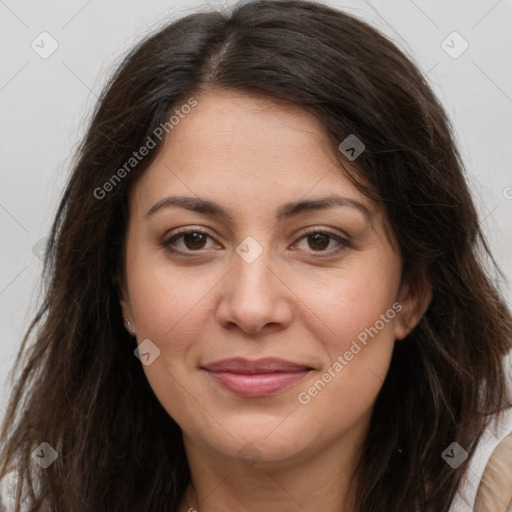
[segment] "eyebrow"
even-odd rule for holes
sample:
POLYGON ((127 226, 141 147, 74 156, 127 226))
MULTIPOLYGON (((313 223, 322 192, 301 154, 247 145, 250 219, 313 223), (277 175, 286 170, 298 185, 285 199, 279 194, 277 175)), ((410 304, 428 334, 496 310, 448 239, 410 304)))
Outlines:
MULTIPOLYGON (((369 220, 371 220, 371 214, 369 209, 362 203, 356 200, 347 198, 337 195, 329 195, 329 196, 313 199, 295 201, 286 203, 279 207, 276 213, 276 220, 281 221, 298 215, 304 212, 314 211, 326 209, 338 206, 350 207, 359 211, 369 220)), ((178 206, 188 210, 217 217, 227 222, 234 223, 234 216, 217 203, 196 197, 180 196, 169 196, 159 201, 147 212, 146 217, 153 215, 157 211, 167 207, 178 206)))

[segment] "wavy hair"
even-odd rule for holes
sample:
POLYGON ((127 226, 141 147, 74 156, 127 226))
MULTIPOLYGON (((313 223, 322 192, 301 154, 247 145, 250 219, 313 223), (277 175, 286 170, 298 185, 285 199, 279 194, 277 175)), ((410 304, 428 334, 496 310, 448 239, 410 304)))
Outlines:
POLYGON ((311 112, 323 125, 341 168, 365 195, 382 205, 399 242, 403 262, 402 277, 421 287, 427 278, 432 287, 432 299, 425 314, 406 339, 396 343, 387 377, 377 398, 369 430, 358 465, 357 510, 363 512, 447 511, 471 458, 454 470, 442 460, 441 453, 454 440, 471 453, 490 419, 507 405, 503 357, 512 345, 512 316, 488 267, 489 259, 498 270, 483 234, 447 116, 421 72, 397 46, 360 19, 320 3, 296 0, 260 0, 237 4, 230 13, 197 12, 174 21, 142 41, 123 59, 102 93, 78 152, 51 230, 44 265, 44 299, 24 338, 17 357, 8 409, 2 426, 0 479, 15 467, 17 474, 16 512, 24 499, 30 511, 79 512, 175 512, 191 477, 180 429, 156 398, 134 353, 136 342, 123 328, 117 279, 123 269, 123 250, 128 218, 128 193, 162 147, 158 140, 156 148, 102 198, 95 194, 150 136, 189 96, 213 89, 234 90, 289 102, 311 112), (350 134, 355 134, 366 146, 350 173, 338 145, 350 134), (32 451, 46 441, 60 454, 52 465, 44 470, 30 460, 32 451))

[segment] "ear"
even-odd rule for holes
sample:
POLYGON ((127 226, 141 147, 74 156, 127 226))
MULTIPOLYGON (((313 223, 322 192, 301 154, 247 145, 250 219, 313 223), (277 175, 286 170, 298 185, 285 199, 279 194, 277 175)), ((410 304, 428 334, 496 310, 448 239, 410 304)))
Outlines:
POLYGON ((408 279, 401 285, 398 296, 397 301, 403 308, 397 313, 394 328, 394 336, 396 340, 403 340, 417 325, 428 308, 432 297, 432 287, 430 281, 424 273, 414 278, 408 279))
POLYGON ((114 280, 116 288, 118 292, 119 301, 122 313, 123 319, 123 323, 126 329, 131 336, 135 335, 135 325, 127 285, 125 277, 123 273, 119 273, 114 280))

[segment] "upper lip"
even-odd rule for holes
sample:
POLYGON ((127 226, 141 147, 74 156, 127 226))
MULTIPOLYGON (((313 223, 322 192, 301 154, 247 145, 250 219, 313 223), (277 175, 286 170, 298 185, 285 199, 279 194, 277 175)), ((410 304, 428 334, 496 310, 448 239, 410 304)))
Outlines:
POLYGON ((238 357, 220 360, 203 366, 204 369, 214 372, 227 372, 245 374, 257 374, 281 372, 294 372, 312 369, 305 365, 286 360, 271 357, 254 360, 250 360, 238 357))

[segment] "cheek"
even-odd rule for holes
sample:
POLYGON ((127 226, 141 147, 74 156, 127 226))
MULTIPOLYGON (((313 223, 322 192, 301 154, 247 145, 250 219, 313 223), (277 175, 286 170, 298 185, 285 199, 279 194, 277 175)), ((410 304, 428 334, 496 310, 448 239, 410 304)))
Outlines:
POLYGON ((337 352, 348 350, 352 340, 360 337, 364 342, 364 333, 369 329, 374 333, 375 324, 381 338, 392 338, 393 323, 396 313, 392 307, 395 301, 398 287, 399 273, 395 263, 390 259, 387 271, 370 261, 361 261, 346 268, 321 272, 314 275, 303 274, 295 282, 294 291, 304 304, 304 321, 308 322, 310 330, 317 333, 318 339, 337 352))
POLYGON ((191 399, 191 395, 196 396, 198 392, 191 380, 198 351, 197 341, 203 338, 207 328, 205 324, 213 317, 209 291, 219 279, 214 279, 205 272, 192 275, 181 271, 177 268, 171 270, 170 265, 156 265, 135 265, 130 276, 130 291, 133 314, 136 324, 138 343, 149 338, 160 351, 159 356, 150 365, 142 366, 147 379, 156 396, 169 415, 182 426, 187 426, 188 430, 196 428, 198 402, 191 399))
POLYGON ((341 289, 342 293, 317 296, 317 315, 309 314, 310 322, 309 329, 315 331, 318 336, 319 346, 323 353, 324 365, 310 382, 298 389, 295 398, 298 406, 304 415, 304 422, 310 421, 313 426, 319 417, 330 418, 322 422, 322 436, 335 438, 341 432, 349 430, 356 423, 367 420, 387 374, 394 346, 393 326, 395 311, 392 307, 393 297, 390 293, 370 294, 358 286, 351 287, 347 286, 341 289))
POLYGON ((142 337, 152 339, 163 348, 171 341, 177 344, 176 349, 201 328, 202 324, 208 319, 210 291, 222 276, 216 269, 208 265, 200 265, 186 268, 173 263, 162 248, 155 247, 155 241, 135 230, 128 238, 127 257, 126 263, 127 267, 128 285, 133 314, 136 324, 138 338, 142 337))
POLYGON ((395 303, 398 280, 397 269, 391 261, 386 272, 380 271, 378 266, 369 264, 340 270, 321 280, 304 279, 304 284, 310 284, 297 289, 297 293, 305 303, 303 321, 309 331, 314 333, 323 352, 325 364, 312 384, 299 390, 303 394, 297 397, 300 404, 311 404, 311 409, 323 411, 329 409, 342 423, 348 419, 357 417, 370 407, 381 388, 388 370, 394 346, 394 324, 399 306, 395 303))

